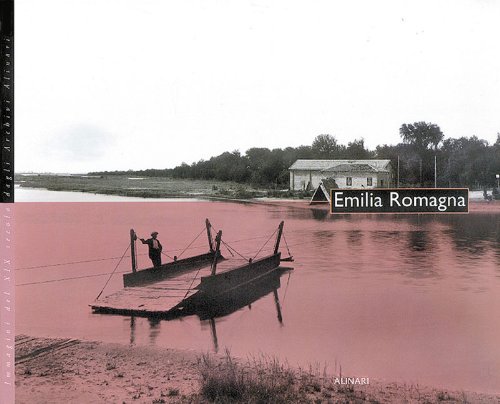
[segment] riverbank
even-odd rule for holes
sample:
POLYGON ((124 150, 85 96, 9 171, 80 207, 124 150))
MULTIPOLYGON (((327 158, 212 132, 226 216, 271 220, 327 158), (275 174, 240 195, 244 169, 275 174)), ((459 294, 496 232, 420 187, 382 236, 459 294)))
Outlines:
MULTIPOLYGON (((29 198, 16 198, 16 201, 32 202, 61 201, 76 201, 81 194, 83 201, 99 201, 100 194, 102 201, 112 201, 113 197, 131 201, 172 201, 201 200, 235 202, 269 204, 295 202, 303 202, 305 207, 309 207, 310 193, 303 191, 294 192, 286 190, 262 189, 256 188, 246 184, 207 180, 187 180, 164 177, 131 177, 123 175, 94 176, 84 175, 26 174, 15 174, 16 188, 26 192, 32 191, 36 193, 29 198), (47 193, 56 192, 60 193, 60 198, 46 198, 43 193, 44 189, 47 193)), ((500 211, 500 200, 485 201, 483 197, 483 191, 469 191, 470 211, 500 211)), ((328 204, 312 206, 318 209, 328 209, 328 204)), ((291 206, 297 207, 295 203, 291 206)))
POLYGON ((289 195, 285 192, 253 187, 247 184, 241 184, 229 181, 187 180, 164 177, 137 177, 122 175, 94 176, 82 175, 23 174, 17 174, 15 178, 16 185, 24 188, 45 189, 51 191, 67 191, 128 197, 156 199, 161 198, 175 198, 224 199, 228 198, 243 199, 258 197, 289 195))
POLYGON ((259 358, 248 361, 236 360, 223 355, 208 355, 193 351, 177 350, 148 346, 127 346, 118 344, 61 339, 37 338, 22 335, 16 337, 16 403, 120 403, 211 403, 216 396, 220 402, 248 402, 253 397, 267 398, 263 402, 309 402, 313 403, 356 402, 384 403, 389 402, 426 403, 460 402, 467 403, 498 403, 500 396, 470 392, 448 391, 432 387, 382 382, 371 380, 369 385, 344 385, 321 369, 313 368, 306 370, 295 369, 271 359, 259 358))

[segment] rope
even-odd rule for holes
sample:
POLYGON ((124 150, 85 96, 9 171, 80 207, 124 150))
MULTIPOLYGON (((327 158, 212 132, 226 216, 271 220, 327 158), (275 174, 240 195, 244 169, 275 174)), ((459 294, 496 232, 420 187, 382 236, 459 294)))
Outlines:
POLYGON ((193 240, 178 256, 179 259, 187 249, 194 243, 205 230, 206 228, 204 227, 200 232, 193 240))
POLYGON ((252 259, 252 261, 255 259, 265 246, 268 243, 278 230, 278 228, 276 228, 276 229, 258 251, 256 254, 252 259))
MULTIPOLYGON (((249 259, 240 253, 233 247, 223 240, 221 240, 221 241, 231 254, 234 258, 234 256, 233 252, 240 256, 243 259, 247 261, 251 261, 249 259)), ((275 235, 278 230, 278 228, 275 229, 275 230, 267 240, 257 252, 255 256, 252 258, 252 262, 264 248, 271 238, 275 235)), ((235 243, 243 241, 253 240, 263 238, 267 236, 255 236, 257 237, 253 237, 244 239, 235 240, 231 241, 231 243, 235 243)), ((210 225, 213 229, 213 226, 211 222, 210 225)), ((291 255, 289 250, 288 248, 289 255, 291 255)))
MULTIPOLYGON (((87 263, 104 261, 111 260, 121 259, 121 257, 110 257, 106 258, 103 258, 77 261, 60 263, 33 266, 25 267, 15 268, 15 271, 22 270, 45 268, 70 265, 87 263)), ((255 237, 233 240, 229 243, 235 243, 252 240, 259 239, 267 236, 259 236, 255 237)), ((194 245, 184 249, 184 251, 190 249, 201 248, 206 246, 204 243, 199 245, 194 245)), ((183 249, 179 248, 177 249, 165 250, 168 252, 173 252, 180 251, 183 249)), ((145 256, 149 254, 143 253, 139 254, 136 249, 136 257, 141 256, 145 256)), ((174 259, 163 251, 162 250, 162 254, 163 254, 172 259, 174 259)), ((130 257, 130 255, 127 255, 123 258, 130 257)))
POLYGON ((254 240, 259 239, 265 238, 267 236, 263 235, 265 236, 258 236, 244 239, 234 240, 229 241, 229 242, 234 243, 238 243, 238 242, 254 240))
POLYGON ((226 247, 233 257, 234 257, 234 254, 232 254, 231 250, 235 251, 234 252, 245 260, 248 261, 248 258, 247 258, 240 253, 228 244, 222 240, 221 241, 226 247))
POLYGON ((171 259, 174 260, 174 258, 162 251, 161 253, 171 259))
MULTIPOLYGON (((268 236, 258 236, 260 237, 255 237, 242 239, 232 240, 228 241, 231 243, 237 243, 245 241, 256 240, 254 239, 259 239, 267 237, 268 236)), ((190 247, 189 249, 202 248, 206 247, 206 244, 198 244, 190 247)), ((180 248, 178 248, 176 249, 165 250, 168 252, 172 252, 181 251, 184 249, 180 248)), ((147 254, 142 254, 145 255, 147 254)))
POLYGON ((234 255, 230 248, 223 242, 223 243, 225 246, 228 252, 230 253, 233 258, 234 256, 234 255))
MULTIPOLYGON (((88 275, 75 277, 63 278, 56 279, 43 281, 36 282, 32 282, 14 285, 17 287, 31 285, 42 284, 51 283, 55 282, 72 280, 88 278, 103 276, 108 275, 113 273, 102 273, 100 274, 88 275)), ((115 273, 127 273, 130 271, 119 271, 115 273)))
POLYGON ((283 233, 283 237, 288 253, 290 257, 291 255, 291 253, 287 242, 286 239, 284 232, 283 233))
POLYGON ((119 261, 110 275, 104 286, 98 295, 95 300, 98 300, 102 293, 109 282, 114 273, 120 264, 126 253, 130 247, 130 244, 128 244, 127 247, 119 261))
MULTIPOLYGON (((51 267, 58 266, 77 264, 94 262, 110 260, 119 259, 122 257, 109 257, 111 258, 106 258, 87 260, 78 261, 62 263, 51 264, 45 265, 26 267, 16 268, 15 271, 19 270, 34 269, 51 267)), ((129 257, 131 256, 126 256, 129 257)))
MULTIPOLYGON (((202 267, 200 267, 196 273, 190 284, 188 289, 185 294, 183 298, 183 300, 185 299, 191 290, 192 286, 198 275, 202 267)), ((202 230, 188 246, 184 250, 180 255, 179 253, 179 257, 188 249, 205 230, 207 228, 203 228, 202 230)), ((211 223, 210 226, 212 227, 211 223)), ((214 258, 217 259, 217 257, 214 258)))
MULTIPOLYGON (((190 284, 188 289, 185 294, 183 298, 183 300, 185 299, 191 290, 192 286, 194 282, 198 276, 199 273, 202 268, 203 267, 200 267, 193 278, 190 284)), ((206 228, 203 228, 202 230, 196 237, 188 246, 179 256, 180 257, 185 250, 192 244, 193 244, 196 239, 204 232, 206 228)), ((212 229, 213 227, 213 226, 210 222, 209 224, 212 229)), ((221 237, 221 242, 225 244, 224 241, 223 242, 221 237)), ((219 257, 215 257, 216 260, 219 257)), ((218 254, 217 251, 214 253, 218 254)))
POLYGON ((200 271, 203 267, 200 267, 196 273, 193 279, 192 280, 190 285, 183 298, 183 300, 185 299, 191 290, 192 286, 198 275, 200 271))

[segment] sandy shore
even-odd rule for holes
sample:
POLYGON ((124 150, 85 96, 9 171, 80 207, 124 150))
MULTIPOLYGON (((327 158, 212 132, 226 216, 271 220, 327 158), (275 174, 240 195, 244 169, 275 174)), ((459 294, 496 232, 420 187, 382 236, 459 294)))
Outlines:
MULTIPOLYGON (((204 403, 209 401, 201 395, 200 353, 192 351, 181 351, 164 348, 129 346, 115 344, 64 339, 35 338, 22 335, 16 337, 16 403, 185 403, 204 403)), ((305 372, 293 369, 295 380, 290 387, 301 393, 301 402, 322 403, 347 402, 371 402, 441 403, 445 402, 500 403, 500 395, 495 396, 478 393, 442 390, 430 387, 379 382, 370 380, 370 385, 349 387, 336 384, 333 377, 305 372)), ((224 356, 214 356, 215 372, 225 361, 224 356)), ((243 361, 241 366, 250 366, 243 361)))

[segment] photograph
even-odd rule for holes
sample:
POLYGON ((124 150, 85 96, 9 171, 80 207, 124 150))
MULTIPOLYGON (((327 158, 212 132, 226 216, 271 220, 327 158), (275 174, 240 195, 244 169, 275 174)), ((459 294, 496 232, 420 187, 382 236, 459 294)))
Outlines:
POLYGON ((500 403, 500 385, 500 261, 500 58, 498 51, 500 3, 492 0, 317 0, 142 0, 0 0, 2 173, 2 242, 0 403, 64 403, 500 403))

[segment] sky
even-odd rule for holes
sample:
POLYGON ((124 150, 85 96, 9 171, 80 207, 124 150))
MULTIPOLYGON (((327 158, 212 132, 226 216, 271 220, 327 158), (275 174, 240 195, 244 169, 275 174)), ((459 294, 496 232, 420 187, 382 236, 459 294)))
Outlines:
POLYGON ((16 172, 79 172, 156 168, 169 168, 235 150, 243 152, 252 147, 280 148, 310 144, 318 134, 332 134, 343 144, 362 137, 371 150, 379 144, 399 144, 399 127, 404 123, 424 121, 439 125, 446 137, 477 136, 493 144, 500 129, 500 55, 498 51, 500 1, 490 0, 394 0, 304 1, 288 0, 16 0, 15 19, 15 144, 16 172))

